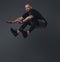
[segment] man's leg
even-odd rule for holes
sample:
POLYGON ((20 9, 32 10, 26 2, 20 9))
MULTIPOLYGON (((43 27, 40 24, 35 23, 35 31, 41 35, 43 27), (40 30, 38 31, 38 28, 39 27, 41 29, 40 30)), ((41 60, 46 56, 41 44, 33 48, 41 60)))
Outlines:
POLYGON ((17 29, 17 32, 21 32, 23 35, 25 39, 27 36, 27 32, 25 31, 24 30, 27 25, 29 25, 29 22, 25 22, 19 29, 18 31, 17 29))
POLYGON ((29 33, 33 31, 36 27, 36 24, 34 22, 33 25, 32 23, 30 27, 27 31, 28 36, 29 34, 29 33))
POLYGON ((24 22, 26 23, 23 23, 21 27, 17 30, 15 30, 12 28, 11 27, 11 31, 15 37, 21 32, 22 32, 23 36, 26 37, 27 35, 27 34, 24 30, 24 29, 28 24, 28 22, 24 22))
POLYGON ((23 23, 19 29, 18 28, 17 32, 21 32, 24 31, 25 28, 28 24, 28 22, 24 22, 26 23, 23 23))

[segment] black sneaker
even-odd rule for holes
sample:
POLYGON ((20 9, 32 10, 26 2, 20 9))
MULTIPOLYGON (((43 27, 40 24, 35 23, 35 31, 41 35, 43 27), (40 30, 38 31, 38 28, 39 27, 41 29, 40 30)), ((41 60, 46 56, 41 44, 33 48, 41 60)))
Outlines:
POLYGON ((27 32, 26 31, 22 31, 23 37, 26 38, 27 36, 27 32))
POLYGON ((15 37, 18 35, 17 31, 12 28, 10 29, 12 33, 15 37))

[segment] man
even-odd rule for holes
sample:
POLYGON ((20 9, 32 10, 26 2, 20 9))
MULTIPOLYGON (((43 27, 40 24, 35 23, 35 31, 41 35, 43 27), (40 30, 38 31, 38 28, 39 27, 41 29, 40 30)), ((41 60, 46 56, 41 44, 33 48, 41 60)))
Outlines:
POLYGON ((25 7, 26 13, 24 14, 20 17, 13 21, 9 21, 6 23, 20 23, 18 22, 22 23, 22 26, 17 30, 13 30, 15 29, 11 28, 11 31, 15 37, 21 32, 23 35, 25 39, 33 29, 34 30, 38 25, 39 27, 39 23, 38 19, 43 20, 45 21, 45 24, 47 24, 46 20, 44 19, 40 13, 36 10, 32 8, 31 3, 30 5, 29 3, 25 5, 25 7), (25 31, 24 30, 27 25, 30 25, 30 28, 25 31))

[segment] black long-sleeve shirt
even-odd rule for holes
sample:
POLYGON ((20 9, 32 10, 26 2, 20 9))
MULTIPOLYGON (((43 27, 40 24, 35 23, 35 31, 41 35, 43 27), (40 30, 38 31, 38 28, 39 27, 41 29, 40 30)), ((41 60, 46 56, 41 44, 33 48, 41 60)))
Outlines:
POLYGON ((32 15, 32 17, 33 15, 32 22, 35 21, 35 23, 38 19, 42 20, 46 20, 44 18, 40 13, 41 12, 36 11, 38 10, 32 9, 28 12, 27 12, 21 16, 25 19, 27 16, 32 15))

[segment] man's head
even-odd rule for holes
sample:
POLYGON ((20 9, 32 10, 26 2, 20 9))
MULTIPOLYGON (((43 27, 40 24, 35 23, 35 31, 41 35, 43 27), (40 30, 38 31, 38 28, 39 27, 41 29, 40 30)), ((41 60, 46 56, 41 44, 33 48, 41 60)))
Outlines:
POLYGON ((25 6, 25 9, 28 13, 32 8, 31 4, 27 3, 25 6))

